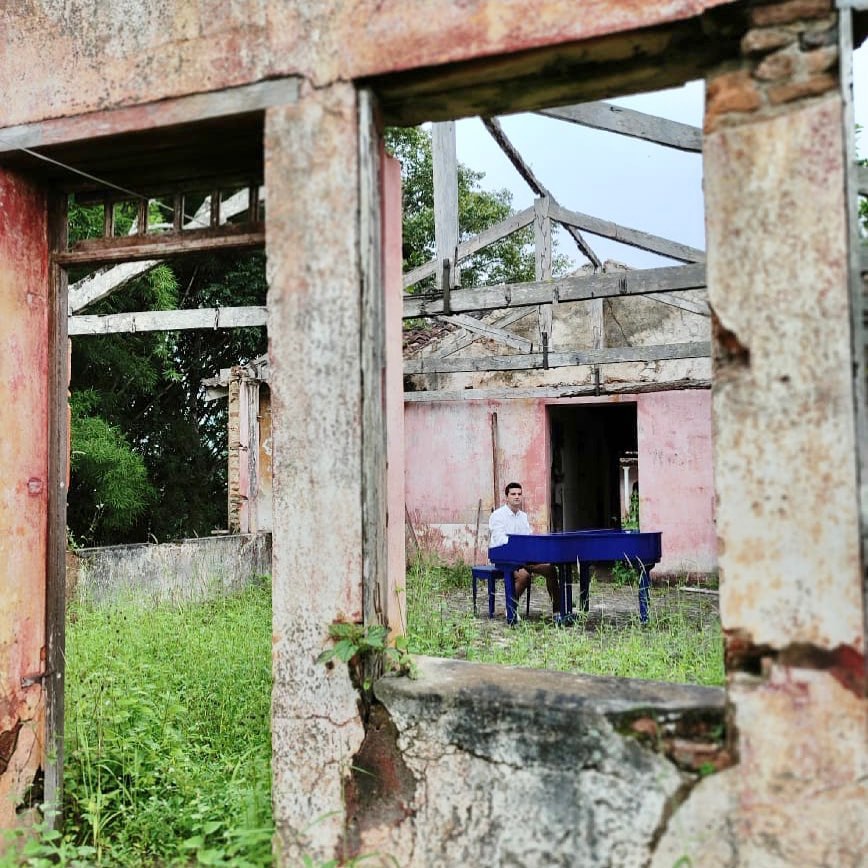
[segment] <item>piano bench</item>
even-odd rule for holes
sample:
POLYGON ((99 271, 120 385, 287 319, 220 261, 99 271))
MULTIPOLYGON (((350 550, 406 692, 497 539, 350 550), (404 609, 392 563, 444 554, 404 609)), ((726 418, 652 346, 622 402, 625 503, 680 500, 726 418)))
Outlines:
MULTIPOLYGON (((479 565, 471 567, 472 581, 472 594, 474 615, 478 613, 477 602, 477 583, 484 580, 487 584, 488 604, 488 618, 494 618, 496 582, 503 579, 503 572, 494 566, 490 565, 479 565)), ((526 614, 529 615, 530 601, 530 584, 526 592, 526 614)))

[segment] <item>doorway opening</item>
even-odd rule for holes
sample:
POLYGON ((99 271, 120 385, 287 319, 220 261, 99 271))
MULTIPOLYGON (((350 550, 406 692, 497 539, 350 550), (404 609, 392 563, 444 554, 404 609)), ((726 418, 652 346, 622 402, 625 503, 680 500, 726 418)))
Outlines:
POLYGON ((592 528, 620 528, 633 490, 632 481, 625 505, 622 467, 629 466, 632 473, 636 471, 635 458, 637 451, 637 420, 636 403, 568 406, 559 405, 548 407, 551 457, 551 526, 553 531, 582 530, 592 528))

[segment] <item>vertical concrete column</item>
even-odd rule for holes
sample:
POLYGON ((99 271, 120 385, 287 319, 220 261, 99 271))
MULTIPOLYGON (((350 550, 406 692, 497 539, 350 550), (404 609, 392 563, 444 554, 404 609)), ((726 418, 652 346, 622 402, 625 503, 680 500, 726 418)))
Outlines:
POLYGON ((334 856, 344 825, 343 782, 364 735, 356 693, 344 664, 325 666, 315 660, 328 643, 328 627, 333 621, 362 621, 363 532, 362 523, 362 386, 360 369, 361 295, 357 105, 354 88, 346 83, 315 90, 303 89, 297 104, 268 110, 266 124, 267 251, 269 330, 273 426, 273 581, 274 679, 272 713, 273 749, 273 799, 280 862, 289 865, 300 864, 303 853, 321 862, 334 856))
POLYGON ((711 77, 708 82, 704 150, 709 300, 713 310, 713 429, 722 620, 725 633, 732 746, 737 766, 702 783, 670 823, 670 851, 658 854, 662 865, 677 848, 678 832, 691 828, 691 806, 706 817, 686 851, 705 865, 858 865, 868 851, 868 719, 866 715, 863 614, 848 278, 848 251, 842 101, 837 84, 835 18, 830 2, 783 2, 750 8, 741 66, 711 77))
MULTIPOLYGON (((47 204, 45 194, 21 177, 0 170, 0 380, 4 394, 0 406, 0 574, 0 830, 31 825, 36 812, 28 808, 28 799, 41 802, 41 788, 31 788, 44 761, 45 713, 44 668, 48 515, 49 393, 49 332, 47 204)), ((5 845, 0 836, 0 853, 5 845)))
POLYGON ((406 596, 403 592, 406 580, 405 522, 405 469, 402 326, 403 319, 401 166, 399 160, 383 155, 382 194, 383 279, 385 294, 386 422, 387 426, 388 574, 386 609, 386 619, 392 631, 402 634, 406 629, 406 596))

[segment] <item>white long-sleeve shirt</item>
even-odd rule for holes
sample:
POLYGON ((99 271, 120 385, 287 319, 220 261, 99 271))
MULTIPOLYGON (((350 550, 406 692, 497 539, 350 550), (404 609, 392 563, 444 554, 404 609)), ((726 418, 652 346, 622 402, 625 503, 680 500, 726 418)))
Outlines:
POLYGON ((514 513, 508 505, 504 505, 491 513, 489 520, 489 528, 490 534, 489 547, 501 546, 507 542, 509 534, 531 534, 532 532, 526 513, 520 510, 514 513))

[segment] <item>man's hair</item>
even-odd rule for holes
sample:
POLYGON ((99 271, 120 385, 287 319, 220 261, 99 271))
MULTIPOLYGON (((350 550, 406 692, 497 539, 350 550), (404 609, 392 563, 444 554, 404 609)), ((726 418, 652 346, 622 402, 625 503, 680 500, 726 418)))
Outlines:
POLYGON ((520 490, 523 490, 521 483, 515 482, 511 482, 506 485, 505 491, 505 495, 508 496, 511 489, 516 488, 520 490))

